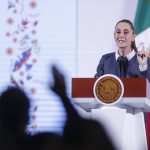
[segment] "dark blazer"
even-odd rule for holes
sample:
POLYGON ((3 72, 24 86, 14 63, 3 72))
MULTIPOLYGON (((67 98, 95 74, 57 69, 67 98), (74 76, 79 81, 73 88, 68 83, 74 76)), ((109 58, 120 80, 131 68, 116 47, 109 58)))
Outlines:
MULTIPOLYGON (((97 67, 97 72, 94 77, 99 77, 105 74, 112 74, 117 76, 120 77, 120 73, 119 64, 116 60, 115 56, 115 52, 111 53, 110 53, 103 55, 97 67)), ((149 82, 150 80, 150 60, 148 57, 148 67, 146 71, 140 71, 139 68, 139 64, 137 59, 137 55, 135 53, 135 57, 134 55, 131 60, 128 61, 128 64, 127 77, 144 77, 148 78, 149 82)))

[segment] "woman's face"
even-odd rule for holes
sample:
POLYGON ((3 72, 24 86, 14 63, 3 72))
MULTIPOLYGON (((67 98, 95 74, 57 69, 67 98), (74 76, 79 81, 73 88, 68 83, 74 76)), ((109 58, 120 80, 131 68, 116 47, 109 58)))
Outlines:
POLYGON ((135 40, 135 36, 131 27, 128 23, 124 22, 121 22, 117 24, 115 30, 114 37, 116 44, 117 45, 119 49, 127 49, 131 51, 131 42, 135 40))

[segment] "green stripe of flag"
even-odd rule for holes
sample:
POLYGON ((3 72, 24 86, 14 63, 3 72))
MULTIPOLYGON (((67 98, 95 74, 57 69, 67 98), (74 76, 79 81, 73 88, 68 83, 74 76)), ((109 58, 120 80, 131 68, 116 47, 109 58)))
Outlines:
POLYGON ((144 30, 148 28, 149 26, 150 28, 150 0, 139 0, 138 3, 136 13, 134 24, 135 26, 135 31, 136 35, 137 35, 143 31, 144 30))

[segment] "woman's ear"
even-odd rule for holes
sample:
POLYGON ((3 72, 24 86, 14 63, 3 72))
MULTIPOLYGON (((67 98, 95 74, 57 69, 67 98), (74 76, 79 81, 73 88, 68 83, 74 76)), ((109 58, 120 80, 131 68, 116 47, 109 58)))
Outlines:
POLYGON ((135 35, 134 33, 132 40, 131 39, 132 42, 135 41, 135 35))
POLYGON ((115 31, 114 33, 114 40, 115 38, 115 31))
POLYGON ((132 41, 135 41, 136 35, 134 33, 132 41))

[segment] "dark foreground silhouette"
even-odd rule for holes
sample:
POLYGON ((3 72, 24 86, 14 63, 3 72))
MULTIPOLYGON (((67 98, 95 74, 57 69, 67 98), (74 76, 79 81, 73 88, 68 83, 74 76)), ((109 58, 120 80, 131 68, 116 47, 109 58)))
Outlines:
POLYGON ((98 122, 89 119, 85 119, 81 117, 73 106, 70 99, 66 93, 66 86, 64 77, 54 65, 52 68, 52 72, 54 79, 54 83, 51 88, 60 98, 66 110, 67 118, 66 125, 65 123, 64 131, 62 136, 52 133, 46 132, 48 133, 40 133, 36 135, 31 135, 26 132, 26 127, 28 123, 29 119, 29 115, 30 101, 29 99, 23 91, 17 87, 18 88, 10 88, 3 92, 0 98, 0 150, 101 150, 99 149, 106 150, 115 150, 110 140, 102 126, 98 122))
POLYGON ((79 149, 86 150, 101 150, 99 149, 106 150, 114 150, 114 148, 112 144, 103 127, 97 122, 93 120, 87 119, 82 118, 77 112, 73 106, 70 99, 69 98, 66 93, 66 86, 64 76, 60 72, 54 65, 52 69, 54 80, 54 84, 51 88, 60 98, 66 110, 67 116, 67 121, 64 130, 63 138, 63 142, 65 147, 65 149, 72 150, 81 150, 79 149))

